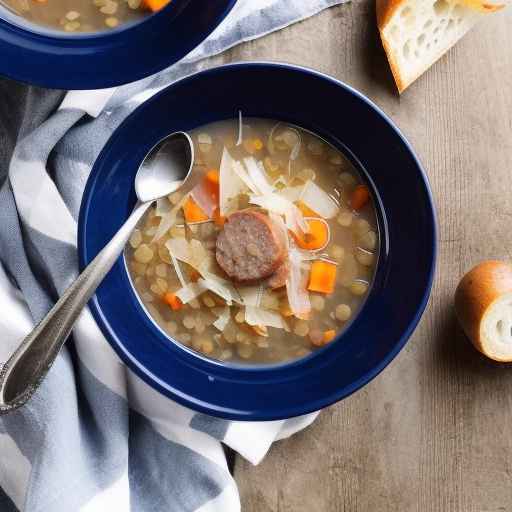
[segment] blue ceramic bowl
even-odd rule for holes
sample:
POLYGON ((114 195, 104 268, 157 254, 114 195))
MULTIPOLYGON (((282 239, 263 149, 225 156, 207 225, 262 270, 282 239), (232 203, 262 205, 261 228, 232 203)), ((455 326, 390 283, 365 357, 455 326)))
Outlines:
POLYGON ((156 141, 175 130, 189 130, 212 121, 235 117, 240 108, 245 115, 278 119, 299 125, 318 134, 342 150, 357 166, 373 191, 377 206, 381 246, 375 281, 361 312, 339 339, 304 359, 281 365, 256 367, 228 365, 203 358, 170 341, 145 314, 131 287, 123 259, 119 260, 91 301, 92 312, 107 339, 123 361, 146 382, 164 394, 186 406, 211 415, 239 420, 271 420, 295 416, 322 408, 351 394, 376 376, 397 354, 409 338, 424 311, 432 285, 436 254, 436 222, 431 194, 426 176, 408 143, 386 115, 362 95, 337 80, 304 68, 268 63, 241 63, 208 70, 175 83, 142 105, 119 126, 97 160, 85 191, 79 221, 79 253, 81 266, 85 266, 108 241, 130 213, 135 201, 133 186, 134 175, 143 157, 156 141))
POLYGON ((140 79, 157 72, 178 61, 203 41, 227 15, 237 0, 216 0, 212 1, 186 0, 173 0, 168 6, 158 13, 147 17, 139 23, 124 25, 115 30, 81 35, 73 35, 39 27, 11 14, 0 6, 0 74, 16 80, 51 88, 68 89, 95 89, 115 86, 140 79))

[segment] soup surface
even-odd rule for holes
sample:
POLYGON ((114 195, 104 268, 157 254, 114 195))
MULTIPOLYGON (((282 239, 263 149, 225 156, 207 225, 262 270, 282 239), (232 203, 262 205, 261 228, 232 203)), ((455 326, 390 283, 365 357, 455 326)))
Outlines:
POLYGON ((68 32, 95 32, 115 28, 124 23, 137 21, 150 14, 152 9, 149 2, 161 2, 159 0, 107 0, 0 0, 0 5, 4 5, 9 10, 33 23, 47 27, 68 32))
POLYGON ((223 121, 201 127, 191 133, 196 149, 195 167, 204 175, 201 182, 187 195, 177 192, 162 200, 149 210, 130 239, 125 255, 130 276, 141 301, 157 325, 176 341, 212 358, 253 363, 277 363, 301 357, 333 341, 358 312, 369 290, 377 260, 379 241, 374 205, 368 189, 350 162, 337 150, 316 136, 299 128, 269 120, 247 118, 241 126, 238 120, 223 121))

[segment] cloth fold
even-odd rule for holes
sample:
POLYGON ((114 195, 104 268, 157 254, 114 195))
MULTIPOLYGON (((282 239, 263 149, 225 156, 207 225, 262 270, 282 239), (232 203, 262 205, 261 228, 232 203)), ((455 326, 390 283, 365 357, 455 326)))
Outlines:
MULTIPOLYGON (((235 511, 241 508, 236 484, 229 472, 221 441, 255 464, 260 462, 274 441, 289 436, 313 422, 317 413, 285 421, 263 422, 232 422, 200 414, 173 402, 149 387, 122 364, 103 337, 87 308, 73 330, 73 340, 63 349, 40 389, 24 408, 0 419, 0 511, 23 510, 33 512, 108 511, 235 511)), ((0 133, 6 141, 0 153, 0 201, 3 209, 0 218, 0 361, 5 361, 19 342, 43 316, 77 275, 76 233, 81 194, 95 159, 115 127, 140 103, 173 81, 205 67, 203 59, 244 41, 259 37, 316 13, 344 0, 240 0, 230 15, 207 40, 183 60, 160 73, 132 84, 108 90, 71 92, 51 91, 0 82, 0 89, 7 99, 11 93, 17 103, 0 106, 0 133)))

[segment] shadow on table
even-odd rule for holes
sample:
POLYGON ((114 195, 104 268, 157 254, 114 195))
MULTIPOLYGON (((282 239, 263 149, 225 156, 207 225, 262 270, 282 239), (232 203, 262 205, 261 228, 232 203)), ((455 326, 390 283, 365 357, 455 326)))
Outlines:
POLYGON ((366 82, 382 91, 395 97, 399 97, 381 40, 377 25, 375 3, 372 1, 358 4, 358 11, 357 21, 360 22, 361 32, 358 39, 363 43, 359 45, 358 57, 360 61, 361 68, 366 82))

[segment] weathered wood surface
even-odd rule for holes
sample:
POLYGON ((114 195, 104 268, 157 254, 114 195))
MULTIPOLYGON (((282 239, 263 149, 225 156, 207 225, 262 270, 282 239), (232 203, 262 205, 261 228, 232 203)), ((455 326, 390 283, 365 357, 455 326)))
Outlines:
POLYGON ((373 1, 364 0, 333 8, 311 19, 257 41, 245 44, 213 60, 217 62, 260 59, 285 61, 314 67, 345 81, 367 95, 388 113, 411 141, 428 171, 437 205, 440 225, 440 250, 436 282, 428 310, 407 347, 377 379, 350 398, 326 410, 310 429, 274 446, 266 459, 256 468, 237 458, 235 472, 245 512, 358 511, 484 512, 512 511, 512 370, 485 361, 465 341, 455 323, 452 308, 452 295, 459 276, 475 262, 488 257, 512 258, 512 10, 490 16, 401 97, 397 96, 377 34, 373 1))

